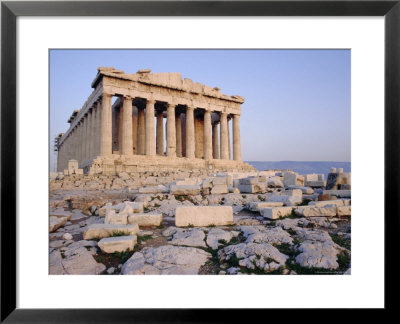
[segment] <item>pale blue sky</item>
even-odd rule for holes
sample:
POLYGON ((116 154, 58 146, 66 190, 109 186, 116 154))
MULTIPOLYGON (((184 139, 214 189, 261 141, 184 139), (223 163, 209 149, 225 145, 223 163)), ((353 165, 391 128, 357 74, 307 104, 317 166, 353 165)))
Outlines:
POLYGON ((239 94, 246 99, 242 107, 241 127, 242 153, 244 161, 350 161, 351 150, 350 69, 351 57, 350 50, 50 50, 50 144, 58 133, 67 131, 69 124, 66 122, 74 109, 80 109, 92 90, 90 84, 96 75, 98 66, 111 66, 129 73, 134 73, 140 69, 150 69, 154 72, 180 72, 183 78, 189 78, 196 82, 220 87, 222 93, 229 95, 239 94))

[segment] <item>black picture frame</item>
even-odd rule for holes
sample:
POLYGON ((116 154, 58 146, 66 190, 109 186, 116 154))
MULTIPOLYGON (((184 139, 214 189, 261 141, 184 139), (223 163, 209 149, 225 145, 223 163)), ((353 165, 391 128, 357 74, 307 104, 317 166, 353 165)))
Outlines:
MULTIPOLYGON (((98 2, 82 1, 2 1, 1 6, 1 224, 1 251, 1 322, 10 323, 103 323, 116 322, 120 323, 137 322, 216 322, 237 321, 240 310, 214 310, 212 314, 201 310, 107 309, 16 309, 16 274, 16 178, 16 80, 16 19, 20 16, 385 16, 385 189, 385 309, 390 310, 396 307, 395 298, 391 298, 399 282, 394 262, 398 257, 398 250, 392 240, 399 237, 400 191, 399 157, 400 153, 399 131, 400 123, 400 0, 384 1, 324 1, 319 0, 309 1, 262 0, 258 1, 106 1, 98 2)), ((261 310, 252 310, 251 318, 256 318, 261 310)))

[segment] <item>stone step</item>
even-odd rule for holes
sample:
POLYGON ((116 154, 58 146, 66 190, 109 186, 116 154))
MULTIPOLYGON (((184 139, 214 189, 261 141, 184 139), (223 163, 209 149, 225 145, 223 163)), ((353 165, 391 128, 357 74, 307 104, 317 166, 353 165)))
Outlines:
POLYGON ((134 247, 137 242, 137 236, 135 235, 132 235, 128 236, 124 236, 110 237, 101 239, 98 243, 98 245, 103 252, 108 253, 123 252, 127 250, 131 251, 135 248, 134 247))
POLYGON ((175 225, 179 227, 184 227, 192 225, 195 226, 208 226, 212 225, 219 226, 229 225, 233 224, 233 210, 231 206, 197 206, 193 207, 177 207, 175 214, 175 225))
POLYGON ((127 235, 135 235, 139 232, 139 228, 137 224, 124 225, 112 224, 93 224, 85 231, 83 236, 84 240, 89 240, 95 238, 104 238, 109 237, 116 233, 123 233, 127 235))

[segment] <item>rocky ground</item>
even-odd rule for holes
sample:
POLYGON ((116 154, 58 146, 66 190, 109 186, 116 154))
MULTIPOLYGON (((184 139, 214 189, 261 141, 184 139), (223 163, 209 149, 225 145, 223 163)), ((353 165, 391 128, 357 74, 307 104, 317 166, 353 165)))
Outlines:
MULTIPOLYGON (((105 275, 130 274, 214 274, 223 275, 256 274, 280 274, 284 275, 307 274, 341 274, 350 273, 351 240, 350 217, 309 217, 299 216, 295 213, 273 220, 267 219, 259 212, 250 210, 251 203, 267 201, 282 191, 282 188, 269 188, 262 193, 235 193, 213 194, 205 190, 197 194, 173 194, 161 188, 159 193, 141 193, 147 190, 110 189, 94 189, 76 187, 70 190, 71 180, 63 187, 62 180, 58 179, 52 187, 50 197, 49 274, 101 274, 105 275), (104 210, 106 204, 114 206, 125 201, 130 201, 143 204, 143 213, 162 214, 162 223, 157 226, 139 226, 136 243, 132 250, 110 253, 105 253, 99 246, 100 237, 84 240, 84 233, 92 224, 103 224, 105 220, 104 210), (175 211, 178 206, 232 206, 234 214, 234 223, 226 226, 189 227, 175 227, 175 211)), ((305 205, 318 196, 309 197, 296 204, 305 205)), ((157 181, 152 185, 169 182, 171 178, 166 181, 157 181)), ((111 236, 117 237, 125 234, 115 233, 111 236)), ((109 184, 116 180, 106 180, 109 184)))

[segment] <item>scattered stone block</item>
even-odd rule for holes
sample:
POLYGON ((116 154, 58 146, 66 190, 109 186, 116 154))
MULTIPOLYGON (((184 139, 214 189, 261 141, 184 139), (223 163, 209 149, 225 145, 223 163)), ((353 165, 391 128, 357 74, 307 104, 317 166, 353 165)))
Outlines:
POLYGON ((323 194, 329 194, 331 196, 336 196, 340 198, 351 198, 351 190, 323 190, 323 194))
POLYGON ((115 210, 116 212, 121 213, 121 212, 127 215, 134 212, 135 213, 139 213, 143 212, 143 208, 144 204, 143 202, 133 202, 127 201, 122 203, 112 206, 111 202, 106 204, 106 205, 99 209, 99 216, 101 217, 105 217, 107 213, 107 211, 111 210, 115 210))
POLYGON ((140 226, 159 226, 162 222, 162 214, 160 213, 136 213, 128 216, 128 223, 131 224, 137 224, 140 226))
POLYGON ((337 190, 338 188, 338 186, 341 182, 341 174, 337 172, 330 172, 328 175, 326 186, 326 189, 329 190, 337 190))
POLYGON ((305 182, 305 186, 313 188, 322 188, 326 186, 326 182, 322 180, 323 181, 307 181, 305 182))
POLYGON ((335 206, 337 207, 344 206, 344 201, 342 200, 326 200, 324 201, 315 201, 309 202, 308 206, 321 207, 330 207, 335 206))
POLYGON ((161 274, 182 275, 186 274, 191 275, 198 274, 200 267, 206 263, 212 256, 211 254, 201 249, 190 247, 186 247, 170 245, 155 247, 150 247, 140 252, 134 253, 130 259, 122 266, 121 273, 123 275, 148 275, 152 274, 163 275, 161 274))
POLYGON ((131 235, 135 235, 139 232, 139 228, 137 224, 124 225, 106 224, 93 224, 85 231, 83 236, 84 240, 89 240, 95 238, 102 238, 109 237, 116 233, 123 233, 127 235, 127 236, 131 235))
POLYGON ((197 206, 195 207, 177 207, 175 215, 175 225, 179 227, 190 226, 188 225, 199 226, 208 226, 213 225, 218 226, 229 225, 233 224, 233 211, 231 206, 197 206))
POLYGON ((240 179, 233 179, 233 186, 237 188, 238 188, 238 187, 240 184, 240 179))
POLYGON ((275 178, 270 178, 267 182, 267 186, 270 188, 280 188, 284 187, 283 183, 279 177, 273 177, 275 178))
POLYGON ((50 212, 50 217, 66 217, 68 222, 71 219, 72 215, 72 213, 68 211, 66 211, 60 208, 59 208, 55 210, 50 212))
POLYGON ((288 190, 281 191, 281 195, 294 196, 302 197, 302 190, 298 189, 286 189, 288 190))
POLYGON ((202 185, 201 185, 203 189, 207 189, 211 188, 213 184, 212 183, 212 179, 205 179, 202 181, 202 185))
POLYGON ((301 203, 302 203, 302 196, 297 196, 279 195, 270 195, 268 201, 271 202, 283 202, 285 206, 295 206, 301 203))
POLYGON ((170 194, 175 195, 199 195, 200 193, 200 185, 172 185, 170 189, 170 194))
POLYGON ((50 216, 49 223, 49 231, 50 233, 55 231, 65 225, 67 221, 67 217, 62 217, 50 216))
POLYGON ((317 201, 326 201, 334 199, 329 195, 331 194, 320 194, 319 196, 318 194, 317 201))
POLYGON ((159 185, 155 186, 152 186, 139 188, 139 193, 144 194, 155 194, 162 193, 160 194, 169 193, 169 188, 163 185, 159 185))
POLYGON ((287 187, 291 185, 304 186, 304 177, 292 172, 284 172, 283 181, 284 186, 287 187))
POLYGON ((252 211, 259 212, 262 208, 269 207, 281 207, 285 204, 282 202, 277 202, 268 201, 264 202, 251 202, 248 204, 248 208, 252 211))
POLYGON ((62 235, 62 239, 65 240, 72 240, 73 238, 73 237, 70 233, 66 233, 62 235))
POLYGON ((351 216, 351 206, 339 206, 341 207, 337 207, 337 215, 340 216, 351 216))
POLYGON ((238 188, 234 187, 230 187, 228 188, 229 192, 229 193, 233 193, 238 194, 240 193, 240 190, 238 188))
POLYGON ((227 194, 229 192, 228 189, 227 185, 225 184, 217 184, 219 185, 214 185, 211 191, 211 194, 227 194))
POLYGON ((175 185, 187 185, 192 186, 197 184, 197 183, 196 179, 178 179, 175 181, 175 185))
POLYGON ((314 192, 314 190, 310 187, 306 187, 291 185, 287 187, 289 188, 287 189, 294 190, 301 190, 302 194, 309 195, 313 194, 314 192))
POLYGON ((227 185, 227 182, 226 177, 216 177, 212 179, 212 182, 213 186, 220 185, 227 185))
POLYGON ((98 243, 98 245, 103 252, 108 253, 123 252, 127 250, 131 251, 135 248, 134 247, 137 242, 137 236, 135 235, 129 235, 131 236, 126 236, 110 237, 101 239, 98 243))
POLYGON ((238 187, 241 193, 265 193, 266 191, 266 189, 265 184, 240 184, 238 187))
POLYGON ((239 179, 239 184, 242 185, 252 185, 259 184, 261 182, 266 182, 266 178, 265 176, 261 176, 259 177, 250 177, 239 179))
POLYGON ((128 214, 124 213, 116 213, 115 210, 108 210, 104 222, 106 224, 120 224, 125 225, 128 223, 127 218, 128 218, 128 214))
POLYGON ((337 215, 337 207, 317 207, 303 206, 295 209, 294 211, 296 215, 306 217, 333 217, 337 215))
POLYGON ((293 207, 265 207, 260 210, 260 212, 264 218, 273 219, 277 219, 282 217, 286 217, 291 215, 293 210, 293 207))

